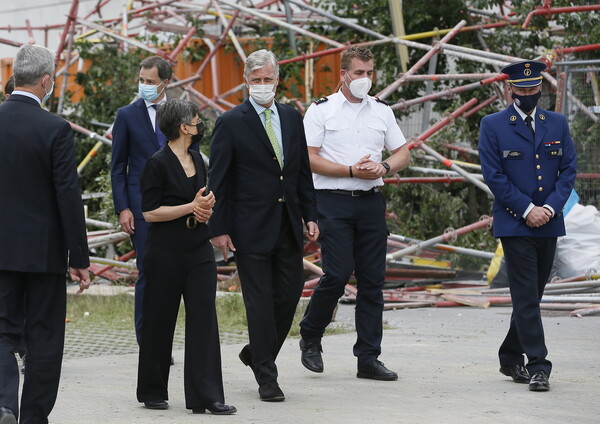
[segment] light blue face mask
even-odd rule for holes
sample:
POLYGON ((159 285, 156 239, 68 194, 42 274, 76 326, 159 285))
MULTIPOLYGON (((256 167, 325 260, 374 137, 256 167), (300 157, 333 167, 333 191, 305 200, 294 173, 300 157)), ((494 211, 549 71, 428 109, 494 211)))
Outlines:
POLYGON ((138 87, 138 91, 141 98, 147 101, 154 101, 165 90, 163 89, 159 94, 158 87, 164 83, 164 81, 157 85, 151 85, 139 83, 138 87))
POLYGON ((55 81, 53 79, 52 82, 52 87, 49 92, 46 92, 42 100, 42 103, 46 102, 52 95, 54 88, 55 81))

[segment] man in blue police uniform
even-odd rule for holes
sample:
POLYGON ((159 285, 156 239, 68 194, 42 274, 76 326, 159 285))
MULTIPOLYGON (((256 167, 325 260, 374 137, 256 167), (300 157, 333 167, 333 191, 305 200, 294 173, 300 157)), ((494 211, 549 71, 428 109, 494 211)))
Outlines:
POLYGON ((508 75, 508 90, 514 101, 507 109, 484 117, 480 123, 479 153, 484 178, 495 197, 493 209, 494 223, 494 236, 500 238, 504 249, 513 308, 509 331, 499 350, 500 372, 511 377, 515 383, 528 383, 530 391, 548 391, 552 363, 546 359, 547 354, 539 304, 552 267, 557 238, 566 234, 562 211, 573 187, 576 174, 576 155, 566 118, 562 115, 535 107, 541 94, 542 80, 541 72, 547 67, 543 62, 524 61, 509 65, 500 71, 508 75), (523 353, 527 356, 528 361, 525 367, 523 353))
POLYGON ((410 156, 405 139, 389 106, 376 98, 368 96, 374 71, 373 53, 364 47, 354 46, 342 51, 340 76, 342 83, 340 91, 317 101, 308 108, 304 120, 308 149, 317 197, 317 206, 323 269, 325 273, 316 288, 301 324, 301 361, 306 368, 314 372, 323 372, 321 339, 331 319, 336 305, 353 271, 359 284, 355 317, 357 332, 357 339, 353 351, 358 360, 357 377, 388 381, 398 380, 397 374, 384 366, 378 359, 381 352, 384 272, 388 233, 385 221, 385 201, 378 187, 384 184, 382 178, 385 174, 396 172, 409 164, 410 156), (384 148, 391 152, 390 158, 382 162, 382 152, 384 148))

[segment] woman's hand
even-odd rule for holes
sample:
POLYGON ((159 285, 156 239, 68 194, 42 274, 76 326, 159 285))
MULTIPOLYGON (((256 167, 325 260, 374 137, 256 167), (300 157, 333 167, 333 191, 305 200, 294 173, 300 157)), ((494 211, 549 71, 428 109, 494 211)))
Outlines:
POLYGON ((212 192, 209 193, 205 196, 203 195, 206 190, 206 187, 202 187, 197 193, 192 203, 193 207, 193 213, 195 217, 198 222, 206 223, 210 218, 212 214, 212 208, 215 203, 215 198, 212 192))

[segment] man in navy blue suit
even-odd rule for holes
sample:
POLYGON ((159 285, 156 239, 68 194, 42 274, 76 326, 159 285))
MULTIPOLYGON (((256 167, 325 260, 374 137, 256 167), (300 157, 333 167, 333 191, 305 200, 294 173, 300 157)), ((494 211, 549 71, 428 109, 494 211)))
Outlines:
POLYGON ((148 158, 162 148, 167 141, 156 125, 156 108, 166 101, 166 90, 172 75, 172 68, 167 61, 157 56, 145 58, 140 64, 138 92, 141 98, 133 103, 118 110, 112 132, 111 178, 114 206, 122 229, 131 235, 136 256, 139 273, 135 288, 135 328, 138 345, 140 341, 142 317, 142 305, 145 283, 142 261, 147 234, 147 224, 142 215, 141 200, 140 177, 148 158))
POLYGON ((548 391, 552 363, 546 359, 547 354, 539 304, 552 267, 557 238, 566 234, 562 211, 573 187, 576 174, 576 155, 566 118, 560 114, 540 109, 536 106, 541 94, 542 82, 541 72, 547 67, 543 62, 524 61, 511 64, 501 70, 508 75, 508 90, 514 101, 507 109, 484 117, 480 123, 479 153, 484 178, 495 197, 493 209, 494 223, 494 236, 500 238, 504 249, 513 308, 509 331, 499 350, 500 372, 511 377, 515 383, 528 383, 530 391, 548 391), (525 367, 523 353, 527 356, 528 361, 525 367))

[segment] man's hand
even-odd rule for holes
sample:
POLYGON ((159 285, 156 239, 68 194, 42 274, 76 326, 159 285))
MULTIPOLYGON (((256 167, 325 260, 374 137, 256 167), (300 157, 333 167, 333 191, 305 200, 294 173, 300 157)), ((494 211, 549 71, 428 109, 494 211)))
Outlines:
POLYGON ((547 223, 550 219, 552 215, 552 212, 545 208, 538 206, 534 206, 531 210, 526 217, 526 223, 529 227, 533 228, 537 228, 547 223))
POLYGON ((317 223, 313 222, 314 221, 310 221, 306 223, 307 234, 307 238, 311 241, 313 242, 318 240, 320 232, 317 223))
POLYGON ((135 230, 134 217, 130 209, 123 209, 119 214, 119 222, 121 227, 123 231, 130 235, 134 234, 135 230))
POLYGON ((368 154, 363 156, 359 161, 352 165, 353 177, 361 179, 370 180, 374 180, 379 178, 386 174, 386 170, 384 166, 379 163, 373 161, 369 159, 370 155, 368 154))
POLYGON ((90 279, 89 272, 87 268, 80 269, 76 268, 69 268, 70 278, 74 281, 79 282, 79 289, 75 294, 81 294, 85 290, 89 288, 91 282, 90 279))
POLYGON ((211 238, 211 244, 215 247, 221 250, 224 260, 227 261, 228 255, 228 249, 233 252, 237 251, 236 250, 233 244, 231 239, 228 234, 226 234, 211 238))

